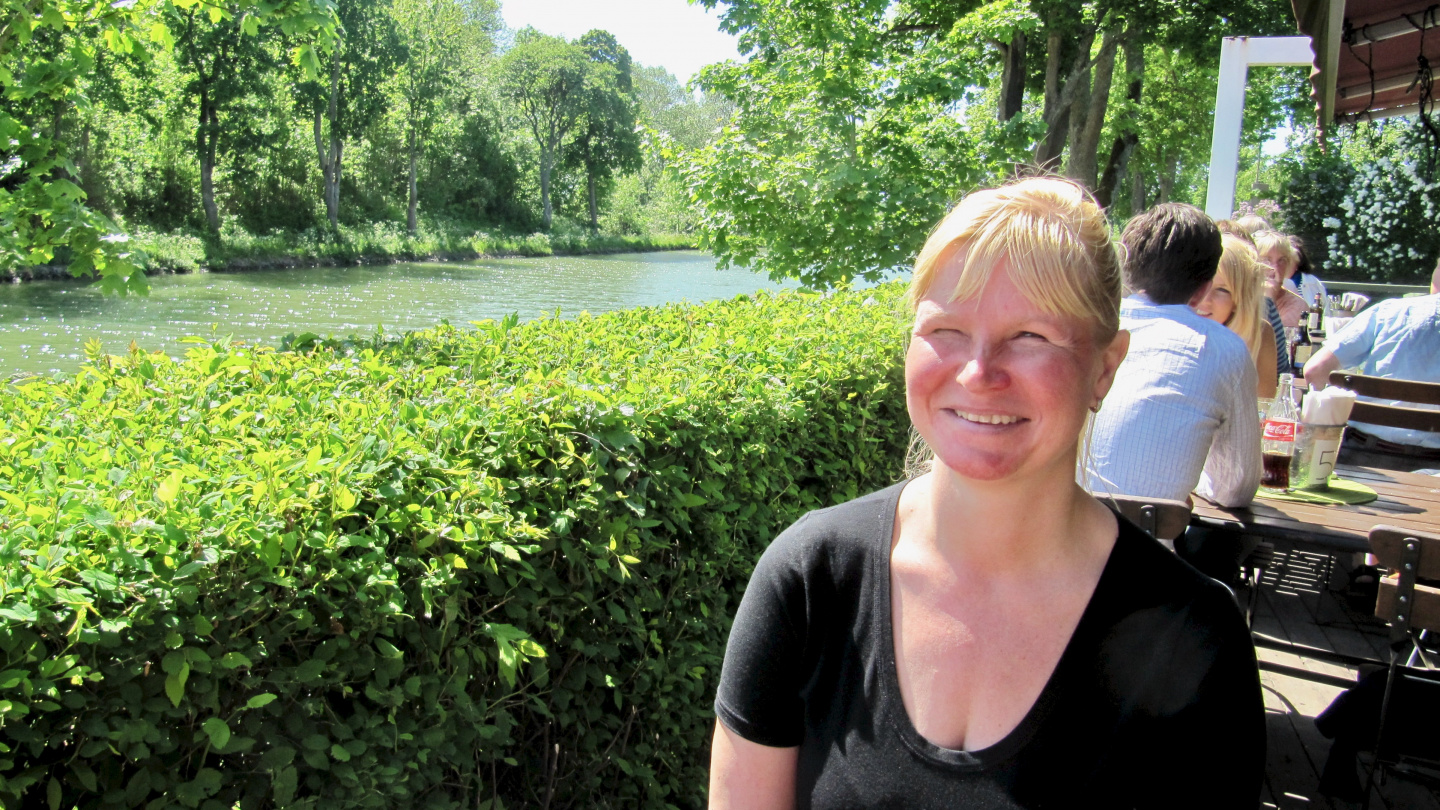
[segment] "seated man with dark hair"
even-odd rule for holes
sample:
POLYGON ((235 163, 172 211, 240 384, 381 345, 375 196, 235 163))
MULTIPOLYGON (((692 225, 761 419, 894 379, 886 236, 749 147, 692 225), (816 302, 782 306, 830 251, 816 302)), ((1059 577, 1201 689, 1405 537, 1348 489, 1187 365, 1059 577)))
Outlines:
POLYGON ((1194 206, 1172 203, 1160 205, 1131 219, 1121 237, 1128 253, 1124 266, 1126 287, 1134 292, 1121 303, 1121 328, 1131 332, 1130 352, 1119 368, 1112 388, 1095 418, 1085 485, 1095 493, 1186 500, 1192 490, 1225 506, 1242 506, 1253 500, 1261 475, 1260 429, 1256 395, 1257 371, 1243 340, 1225 326, 1197 315, 1190 307, 1205 299, 1222 253, 1221 233, 1213 221, 1194 206))

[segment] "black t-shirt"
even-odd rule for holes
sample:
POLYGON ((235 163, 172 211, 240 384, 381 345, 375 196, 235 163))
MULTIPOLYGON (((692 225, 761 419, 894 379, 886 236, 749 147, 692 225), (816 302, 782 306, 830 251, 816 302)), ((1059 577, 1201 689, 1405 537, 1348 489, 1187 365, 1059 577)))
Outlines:
POLYGON ((841 505, 810 513, 780 535, 763 554, 738 610, 727 648, 715 708, 723 724, 747 740, 776 747, 799 746, 796 805, 801 808, 905 808, 1256 807, 1265 761, 1265 721, 1256 661, 1247 629, 1230 594, 1121 517, 1119 535, 1089 604, 1041 696, 1013 732, 989 748, 969 752, 939 748, 917 733, 902 704, 895 667, 890 604, 889 560, 895 515, 902 484, 841 505))

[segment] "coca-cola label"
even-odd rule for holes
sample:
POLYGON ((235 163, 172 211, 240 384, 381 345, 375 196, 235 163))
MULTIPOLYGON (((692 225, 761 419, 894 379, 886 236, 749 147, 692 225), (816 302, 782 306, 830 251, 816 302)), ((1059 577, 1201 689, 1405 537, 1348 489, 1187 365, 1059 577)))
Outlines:
POLYGON ((1295 439, 1296 423, 1292 421, 1276 420, 1265 420, 1264 425, 1264 439, 1271 441, 1293 442, 1295 439))

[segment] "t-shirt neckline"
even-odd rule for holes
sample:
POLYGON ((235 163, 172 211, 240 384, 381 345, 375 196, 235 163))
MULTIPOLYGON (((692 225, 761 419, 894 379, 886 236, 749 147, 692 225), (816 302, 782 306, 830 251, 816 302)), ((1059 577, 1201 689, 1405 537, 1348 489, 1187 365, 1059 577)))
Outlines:
POLYGON ((1117 536, 1092 593, 1063 652, 1037 698, 1016 727, 992 745, 972 751, 946 748, 933 743, 918 732, 903 703, 898 680, 891 608, 890 553, 900 495, 911 479, 895 485, 886 502, 882 530, 871 549, 877 573, 873 595, 881 632, 878 654, 884 722, 891 725, 903 744, 915 755, 934 764, 962 770, 982 770, 1012 758, 1030 741, 1064 687, 1059 675, 1070 667, 1082 644, 1076 641, 1094 633, 1101 611, 1096 596, 1107 591, 1108 581, 1115 576, 1117 551, 1123 541, 1125 521, 1117 515, 1117 536))

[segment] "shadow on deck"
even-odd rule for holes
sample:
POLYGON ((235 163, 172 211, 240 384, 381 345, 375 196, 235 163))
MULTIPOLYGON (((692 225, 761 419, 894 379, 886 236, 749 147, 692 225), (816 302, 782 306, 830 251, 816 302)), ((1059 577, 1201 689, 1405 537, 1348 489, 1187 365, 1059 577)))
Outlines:
MULTIPOLYGON (((1346 578, 1332 573, 1327 556, 1296 551, 1290 552, 1286 566, 1271 567, 1262 581, 1252 627, 1257 635, 1339 653, 1383 660, 1387 654, 1385 624, 1351 605, 1342 590, 1346 578)), ((1322 795, 1317 787, 1332 743, 1315 728, 1314 720, 1342 690, 1338 687, 1262 670, 1268 737, 1266 779, 1261 808, 1328 808, 1350 810, 1360 804, 1322 795)), ((1372 793, 1370 807, 1400 810, 1440 810, 1440 796, 1421 784, 1392 777, 1372 793)), ((1353 681, 1357 673, 1353 668, 1269 649, 1256 648, 1260 660, 1301 668, 1308 672, 1323 673, 1353 681)), ((1368 767, 1369 757, 1364 754, 1361 761, 1368 767)))

